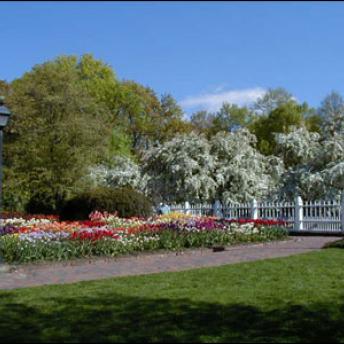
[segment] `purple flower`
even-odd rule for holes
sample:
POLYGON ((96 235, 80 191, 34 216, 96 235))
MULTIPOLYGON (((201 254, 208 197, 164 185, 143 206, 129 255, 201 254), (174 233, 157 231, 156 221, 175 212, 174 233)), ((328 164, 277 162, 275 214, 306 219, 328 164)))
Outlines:
POLYGON ((6 225, 1 227, 0 228, 0 236, 8 235, 17 233, 19 232, 19 228, 16 227, 12 225, 6 225))

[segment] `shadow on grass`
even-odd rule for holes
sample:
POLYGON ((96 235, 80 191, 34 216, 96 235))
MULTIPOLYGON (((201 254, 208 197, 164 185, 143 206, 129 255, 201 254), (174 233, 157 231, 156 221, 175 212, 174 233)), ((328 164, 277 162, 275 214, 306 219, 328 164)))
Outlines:
POLYGON ((266 311, 250 306, 240 304, 224 305, 192 302, 188 300, 182 300, 130 298, 113 293, 97 297, 84 297, 47 299, 40 307, 30 307, 17 301, 12 293, 0 295, 0 342, 156 342, 256 342, 325 342, 339 342, 344 340, 344 302, 314 305, 310 308, 299 306, 292 306, 266 311))

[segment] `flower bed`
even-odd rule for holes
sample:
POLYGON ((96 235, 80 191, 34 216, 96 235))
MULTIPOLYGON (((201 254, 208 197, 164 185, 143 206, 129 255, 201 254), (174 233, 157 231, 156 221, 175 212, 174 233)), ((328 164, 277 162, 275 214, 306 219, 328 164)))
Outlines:
POLYGON ((212 217, 202 217, 178 214, 163 215, 145 220, 137 218, 125 219, 120 218, 113 214, 95 212, 91 214, 89 221, 75 222, 60 222, 54 217, 40 218, 30 217, 1 219, 0 224, 0 255, 9 263, 16 262, 20 263, 36 261, 67 260, 75 258, 87 258, 95 256, 114 257, 120 255, 142 251, 165 250, 181 250, 187 248, 210 247, 218 245, 231 245, 239 243, 259 242, 282 239, 288 235, 283 223, 279 221, 249 220, 240 220, 236 221, 219 219, 212 217))

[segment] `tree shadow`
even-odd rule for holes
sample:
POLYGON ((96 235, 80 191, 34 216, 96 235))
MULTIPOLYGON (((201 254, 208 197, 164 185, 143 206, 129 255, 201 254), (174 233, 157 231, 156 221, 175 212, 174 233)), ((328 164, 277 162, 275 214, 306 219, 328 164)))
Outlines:
POLYGON ((135 297, 127 297, 114 293, 92 297, 56 298, 48 298, 41 308, 28 306, 22 303, 12 293, 0 294, 0 342, 211 342, 248 342, 252 343, 271 342, 344 342, 344 299, 328 304, 314 304, 310 306, 292 305, 270 310, 263 310, 249 305, 239 304, 226 305, 209 303, 195 302, 185 299, 151 299, 135 297))

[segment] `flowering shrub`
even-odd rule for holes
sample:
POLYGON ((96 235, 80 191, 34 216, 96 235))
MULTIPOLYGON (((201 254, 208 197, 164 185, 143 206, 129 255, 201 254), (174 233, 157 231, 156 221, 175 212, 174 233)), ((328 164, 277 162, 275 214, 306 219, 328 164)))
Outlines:
POLYGON ((7 262, 26 262, 42 260, 63 260, 96 256, 106 256, 110 257, 142 251, 165 250, 180 250, 186 248, 209 247, 216 245, 230 245, 240 243, 265 241, 281 239, 287 236, 287 231, 281 221, 261 220, 227 220, 210 217, 173 214, 159 216, 146 219, 135 218, 123 219, 114 214, 94 212, 87 221, 58 222, 53 218, 18 218, 1 220, 0 235, 0 253, 7 262))

